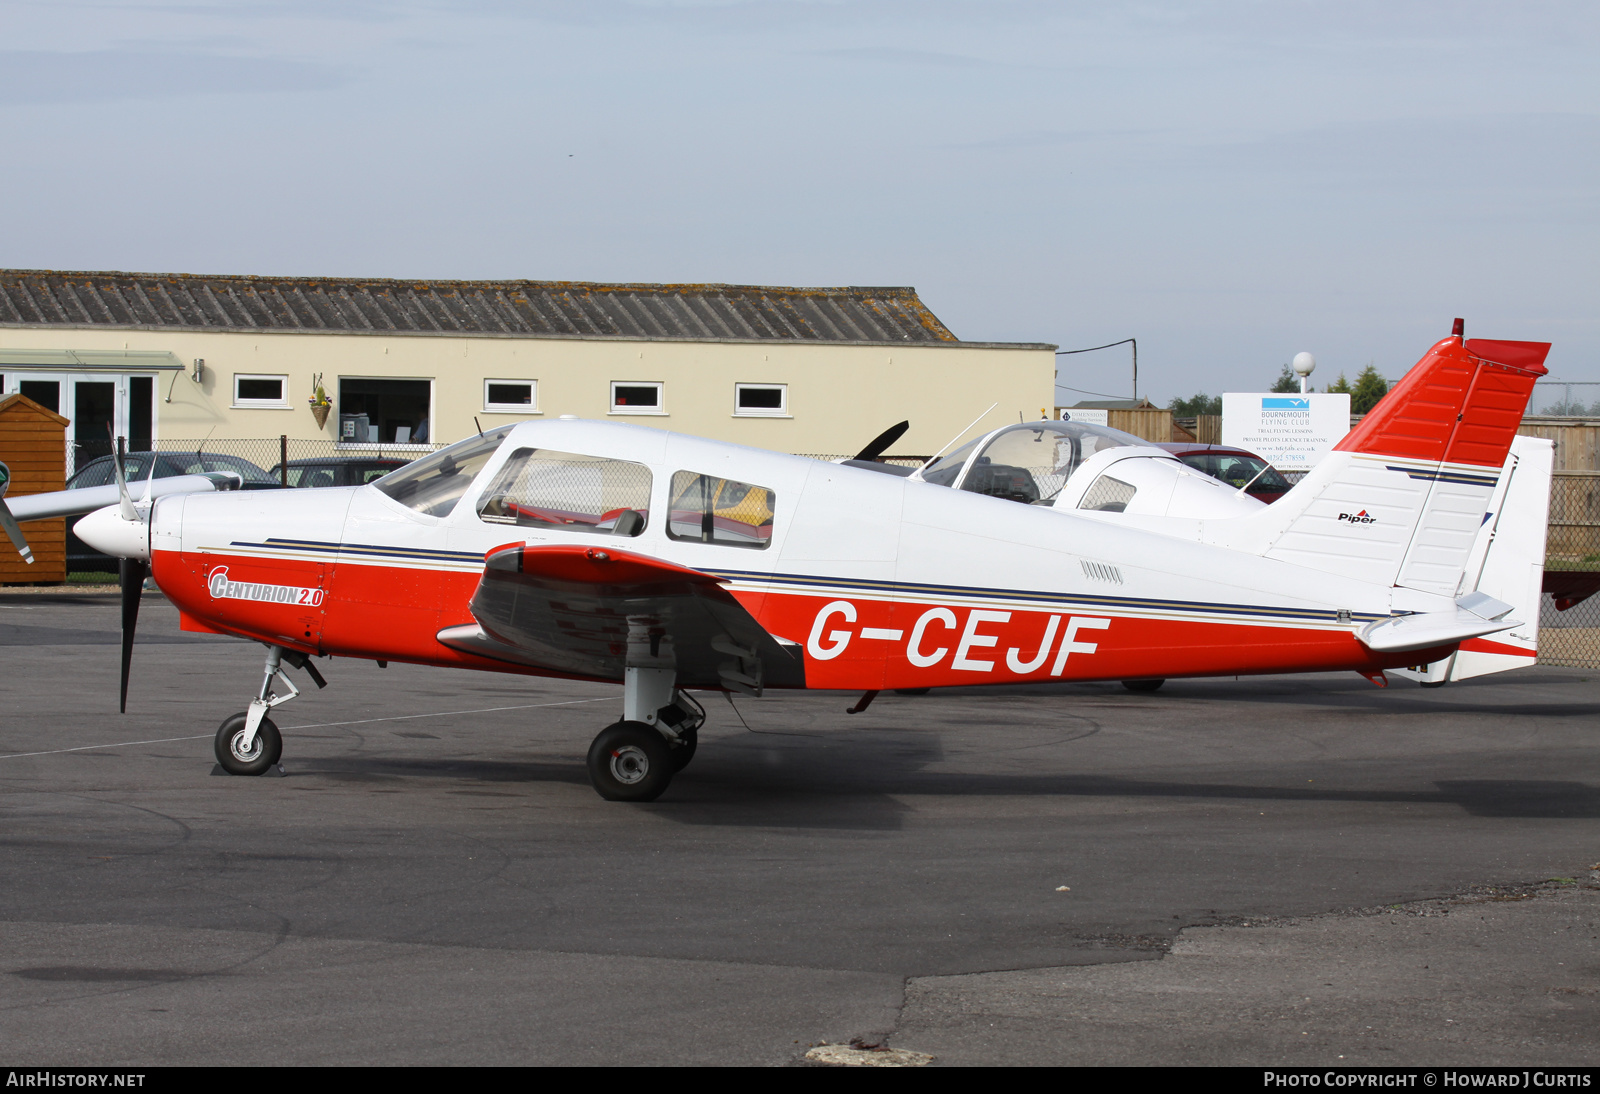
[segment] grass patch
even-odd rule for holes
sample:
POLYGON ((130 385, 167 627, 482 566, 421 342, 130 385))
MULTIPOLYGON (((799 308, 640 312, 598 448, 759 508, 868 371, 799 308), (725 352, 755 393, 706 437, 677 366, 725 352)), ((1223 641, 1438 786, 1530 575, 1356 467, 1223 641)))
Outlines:
POLYGON ((67 585, 119 585, 119 575, 113 572, 97 571, 68 573, 67 580, 67 585))

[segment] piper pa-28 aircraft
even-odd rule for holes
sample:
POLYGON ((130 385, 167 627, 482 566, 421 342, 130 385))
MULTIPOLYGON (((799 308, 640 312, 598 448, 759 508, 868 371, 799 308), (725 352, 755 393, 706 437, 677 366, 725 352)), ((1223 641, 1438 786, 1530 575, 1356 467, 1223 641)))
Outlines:
POLYGON ((322 686, 312 658, 326 655, 624 683, 624 719, 598 733, 587 757, 594 788, 608 800, 652 801, 693 757, 704 712, 690 692, 800 688, 862 691, 858 712, 881 690, 1107 679, 1153 689, 1165 678, 1353 670, 1380 684, 1393 669, 1430 683, 1534 663, 1551 444, 1514 436, 1549 344, 1463 339, 1459 319, 1455 334, 1439 342, 1313 472, 1270 507, 1119 431, 1049 420, 1002 427, 914 471, 861 459, 835 464, 625 425, 574 420, 522 422, 465 439, 360 488, 179 494, 135 506, 128 497, 81 520, 78 535, 124 563, 124 706, 138 589, 149 569, 189 630, 241 636, 267 645, 264 681, 246 710, 226 719, 215 738, 218 762, 233 775, 261 774, 280 760, 282 738, 267 712, 298 694, 285 670, 302 667, 322 686))

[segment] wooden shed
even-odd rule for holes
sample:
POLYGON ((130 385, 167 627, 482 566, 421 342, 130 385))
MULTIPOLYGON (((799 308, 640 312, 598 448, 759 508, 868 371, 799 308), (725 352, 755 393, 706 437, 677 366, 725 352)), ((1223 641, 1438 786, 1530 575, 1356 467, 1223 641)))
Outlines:
MULTIPOLYGON (((0 398, 0 461, 8 466, 13 477, 6 498, 65 489, 66 419, 23 395, 16 394, 0 398)), ((57 519, 28 522, 20 525, 36 558, 31 566, 24 562, 1 532, 0 537, 0 584, 37 583, 58 583, 66 581, 66 519, 57 519)))

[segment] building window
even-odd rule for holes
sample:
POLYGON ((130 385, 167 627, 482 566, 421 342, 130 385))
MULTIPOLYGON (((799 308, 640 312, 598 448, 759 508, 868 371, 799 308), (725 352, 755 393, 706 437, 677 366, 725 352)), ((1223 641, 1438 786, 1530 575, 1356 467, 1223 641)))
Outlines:
POLYGON ((787 417, 787 384, 735 384, 736 394, 734 415, 739 416, 754 416, 787 417))
POLYGON ((659 382, 615 382, 611 382, 611 414, 665 414, 663 384, 659 382))
POLYGON ((344 443, 370 443, 399 444, 431 442, 431 409, 432 381, 426 380, 380 379, 361 377, 344 377, 339 380, 339 442, 344 443))
POLYGON ((19 382, 18 391, 38 404, 54 412, 60 413, 60 381, 56 380, 33 381, 26 380, 19 382))
POLYGON ((283 375, 269 375, 235 374, 233 406, 237 408, 270 408, 287 409, 289 405, 287 396, 288 378, 283 375))
POLYGON ((532 380, 486 379, 484 383, 484 402, 483 409, 487 412, 537 413, 537 382, 532 380))

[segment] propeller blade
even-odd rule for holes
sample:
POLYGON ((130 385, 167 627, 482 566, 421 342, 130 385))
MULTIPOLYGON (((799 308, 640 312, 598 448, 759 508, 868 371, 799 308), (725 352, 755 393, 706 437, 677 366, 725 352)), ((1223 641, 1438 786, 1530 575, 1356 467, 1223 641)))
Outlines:
POLYGON ((31 550, 12 513, 3 500, 11 482, 11 472, 6 464, 0 461, 0 526, 5 532, 24 560, 31 565, 34 561, 31 550))
MULTIPOLYGON (((157 460, 152 457, 149 462, 149 472, 145 481, 145 488, 138 504, 147 510, 153 505, 153 482, 155 475, 157 460)), ((148 515, 143 519, 148 519, 148 515)))
POLYGON ((26 563, 33 564, 34 558, 30 547, 18 524, 4 500, 0 498, 0 528, 3 528, 10 540, 26 563))
POLYGON ((143 585, 149 571, 149 565, 142 559, 122 559, 119 564, 122 636, 120 691, 120 711, 125 714, 134 639, 143 585))
POLYGON ((875 438, 853 458, 857 460, 874 461, 887 450, 909 430, 909 421, 903 421, 886 430, 875 438))
POLYGON ((119 489, 119 512, 123 520, 133 521, 139 519, 130 496, 126 480, 123 450, 117 445, 110 423, 107 423, 108 434, 112 440, 113 469, 116 482, 119 489))

